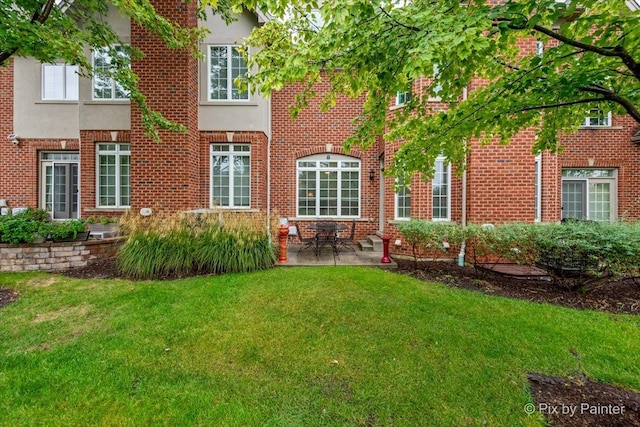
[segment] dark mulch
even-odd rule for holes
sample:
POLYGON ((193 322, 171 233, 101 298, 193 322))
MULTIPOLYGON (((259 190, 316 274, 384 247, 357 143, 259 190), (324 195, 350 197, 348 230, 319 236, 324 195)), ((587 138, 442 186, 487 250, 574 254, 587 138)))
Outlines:
POLYGON ((531 408, 524 408, 528 411, 535 410, 545 415, 550 424, 556 426, 576 427, 581 426, 611 426, 640 427, 640 394, 635 392, 584 378, 569 379, 535 374, 530 374, 528 377, 535 403, 531 408))
POLYGON ((483 293, 536 302, 544 302, 577 309, 590 309, 621 314, 640 314, 640 287, 631 280, 621 281, 604 285, 586 292, 567 290, 554 285, 550 280, 521 278, 504 275, 485 270, 476 271, 473 267, 459 267, 455 262, 418 262, 408 259, 394 259, 398 265, 398 271, 422 280, 428 280, 441 282, 450 286, 483 292, 483 293))
POLYGON ((11 289, 5 288, 0 286, 0 308, 14 301, 18 298, 19 294, 17 291, 11 289))

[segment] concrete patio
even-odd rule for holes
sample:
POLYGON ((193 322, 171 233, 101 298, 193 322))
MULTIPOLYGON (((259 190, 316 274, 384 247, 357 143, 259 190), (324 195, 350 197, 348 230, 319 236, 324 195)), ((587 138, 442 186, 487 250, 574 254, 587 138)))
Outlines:
POLYGON ((298 253, 298 251, 302 246, 299 244, 289 244, 287 247, 287 263, 277 263, 281 266, 326 266, 348 265, 357 266, 369 266, 390 269, 398 268, 396 262, 386 263, 380 263, 383 252, 371 251, 363 251, 354 246, 355 252, 347 248, 342 250, 339 255, 334 256, 331 246, 322 247, 320 253, 317 257, 310 247, 298 253))

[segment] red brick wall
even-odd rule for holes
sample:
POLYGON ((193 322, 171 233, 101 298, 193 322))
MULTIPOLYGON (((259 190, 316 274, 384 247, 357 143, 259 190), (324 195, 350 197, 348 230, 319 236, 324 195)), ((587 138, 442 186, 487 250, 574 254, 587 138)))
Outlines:
MULTIPOLYGON (((578 133, 564 137, 562 141, 565 148, 563 153, 559 155, 559 163, 556 172, 557 180, 560 182, 562 167, 595 168, 618 168, 618 216, 627 219, 640 219, 640 144, 631 144, 631 137, 640 127, 630 116, 613 116, 612 121, 612 127, 599 129, 582 129, 578 133)), ((557 218, 560 218, 560 210, 558 206, 557 218)))
MULTIPOLYGON (((168 49, 163 42, 139 26, 132 23, 131 34, 131 44, 145 52, 142 60, 132 61, 132 68, 139 76, 140 88, 146 96, 150 107, 161 112, 167 119, 186 125, 187 133, 183 134, 161 131, 161 141, 157 142, 145 136, 140 113, 133 102, 131 109, 131 204, 134 212, 143 207, 150 207, 157 211, 167 211, 203 207, 199 202, 200 154, 198 127, 198 72, 197 61, 190 52, 168 49)), ((197 27, 197 2, 177 2, 173 0, 156 0, 152 2, 158 13, 175 23, 187 27, 197 27)))
MULTIPOLYGON (((320 98, 310 100, 310 105, 301 112, 295 120, 290 119, 289 106, 294 103, 295 95, 301 89, 300 85, 291 85, 272 95, 271 191, 271 207, 281 217, 296 218, 296 188, 297 184, 296 163, 298 158, 314 154, 326 153, 344 154, 358 158, 361 162, 361 195, 360 218, 356 227, 356 240, 378 230, 379 172, 379 160, 375 147, 365 151, 355 149, 348 153, 344 151, 342 144, 354 129, 352 120, 361 110, 361 100, 355 100, 344 97, 337 99, 336 106, 325 112, 320 110, 320 98), (369 180, 369 174, 374 170, 374 180, 369 180), (333 144, 328 151, 327 144, 333 144)), ((324 93, 328 87, 325 82, 315 87, 319 94, 324 93)))

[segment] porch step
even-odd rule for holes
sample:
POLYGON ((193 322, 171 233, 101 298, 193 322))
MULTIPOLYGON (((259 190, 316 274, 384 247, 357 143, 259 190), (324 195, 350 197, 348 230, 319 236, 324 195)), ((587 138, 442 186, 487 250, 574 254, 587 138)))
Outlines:
POLYGON ((358 240, 357 244, 360 250, 363 251, 373 252, 373 245, 367 240, 358 240))
POLYGON ((383 242, 381 238, 375 235, 370 235, 364 240, 359 240, 358 245, 362 251, 381 252, 383 251, 383 242))

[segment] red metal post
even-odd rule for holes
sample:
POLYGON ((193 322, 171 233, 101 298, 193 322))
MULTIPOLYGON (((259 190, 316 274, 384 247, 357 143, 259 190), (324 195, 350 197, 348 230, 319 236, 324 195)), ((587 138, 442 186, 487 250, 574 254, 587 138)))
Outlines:
POLYGON ((391 263, 391 260, 389 256, 389 247, 390 237, 384 236, 382 237, 383 243, 383 256, 380 262, 383 263, 391 263))

